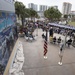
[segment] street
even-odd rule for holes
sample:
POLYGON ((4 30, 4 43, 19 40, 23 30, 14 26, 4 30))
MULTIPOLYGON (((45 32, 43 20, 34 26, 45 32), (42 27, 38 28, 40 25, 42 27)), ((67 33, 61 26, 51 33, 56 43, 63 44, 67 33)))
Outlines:
MULTIPOLYGON (((71 46, 70 48, 66 47, 63 54, 63 57, 62 64, 63 62, 62 66, 58 65, 59 60, 60 60, 59 56, 58 52, 59 54, 59 49, 60 49, 58 45, 57 44, 55 45, 50 43, 48 39, 48 50, 47 57, 49 58, 45 59, 44 58, 43 53, 44 55, 43 51, 44 51, 43 45, 44 47, 44 39, 42 39, 42 36, 41 36, 43 32, 42 31, 41 29, 38 29, 38 34, 37 39, 31 42, 26 41, 24 37, 20 37, 19 40, 22 42, 23 46, 24 54, 25 60, 24 58, 24 63, 23 67, 24 75, 75 75, 75 48, 74 48, 71 46)), ((36 34, 36 32, 33 33, 36 34)), ((56 37, 58 37, 57 35, 56 37)))

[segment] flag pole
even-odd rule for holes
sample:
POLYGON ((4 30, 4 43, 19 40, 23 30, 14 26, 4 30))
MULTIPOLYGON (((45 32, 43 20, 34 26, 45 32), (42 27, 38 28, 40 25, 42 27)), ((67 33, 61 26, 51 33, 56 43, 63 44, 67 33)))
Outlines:
POLYGON ((47 47, 48 49, 47 44, 47 26, 46 29, 46 34, 44 42, 44 59, 47 59, 47 54, 48 50, 47 47))

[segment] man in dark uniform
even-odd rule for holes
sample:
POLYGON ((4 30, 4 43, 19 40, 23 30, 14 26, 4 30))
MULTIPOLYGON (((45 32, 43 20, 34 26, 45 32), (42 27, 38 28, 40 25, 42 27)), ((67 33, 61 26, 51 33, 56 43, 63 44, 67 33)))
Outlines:
POLYGON ((51 29, 49 31, 49 36, 53 37, 53 28, 51 26, 51 29))

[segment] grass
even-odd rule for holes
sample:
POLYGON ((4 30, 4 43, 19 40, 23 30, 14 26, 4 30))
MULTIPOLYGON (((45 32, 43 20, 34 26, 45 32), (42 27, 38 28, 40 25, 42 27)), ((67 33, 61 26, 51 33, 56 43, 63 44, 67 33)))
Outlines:
POLYGON ((75 26, 75 22, 68 22, 69 25, 75 26))

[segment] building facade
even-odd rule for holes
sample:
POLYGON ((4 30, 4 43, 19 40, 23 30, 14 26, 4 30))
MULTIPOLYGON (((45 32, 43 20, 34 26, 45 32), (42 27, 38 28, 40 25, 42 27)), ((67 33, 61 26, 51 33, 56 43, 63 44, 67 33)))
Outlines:
POLYGON ((43 11, 47 10, 47 6, 45 5, 40 5, 39 7, 39 11, 43 11))
POLYGON ((70 19, 71 21, 75 21, 75 11, 71 11, 70 14, 70 19))
POLYGON ((69 15, 71 11, 72 5, 71 3, 65 2, 64 1, 62 8, 62 14, 65 15, 69 15))
POLYGON ((38 10, 38 9, 37 5, 33 3, 29 3, 28 6, 28 8, 30 8, 36 11, 38 10))
POLYGON ((44 11, 37 11, 37 15, 38 14, 40 18, 44 18, 44 11))
POLYGON ((16 36, 15 38, 16 34, 16 30, 17 30, 15 26, 16 18, 14 4, 13 0, 0 0, 0 75, 3 75, 3 73, 7 64, 12 51, 14 43, 14 41, 17 41, 15 40, 16 36))
POLYGON ((58 6, 50 6, 53 7, 54 9, 58 9, 58 6))
POLYGON ((70 14, 71 15, 75 15, 75 11, 71 11, 70 14))

